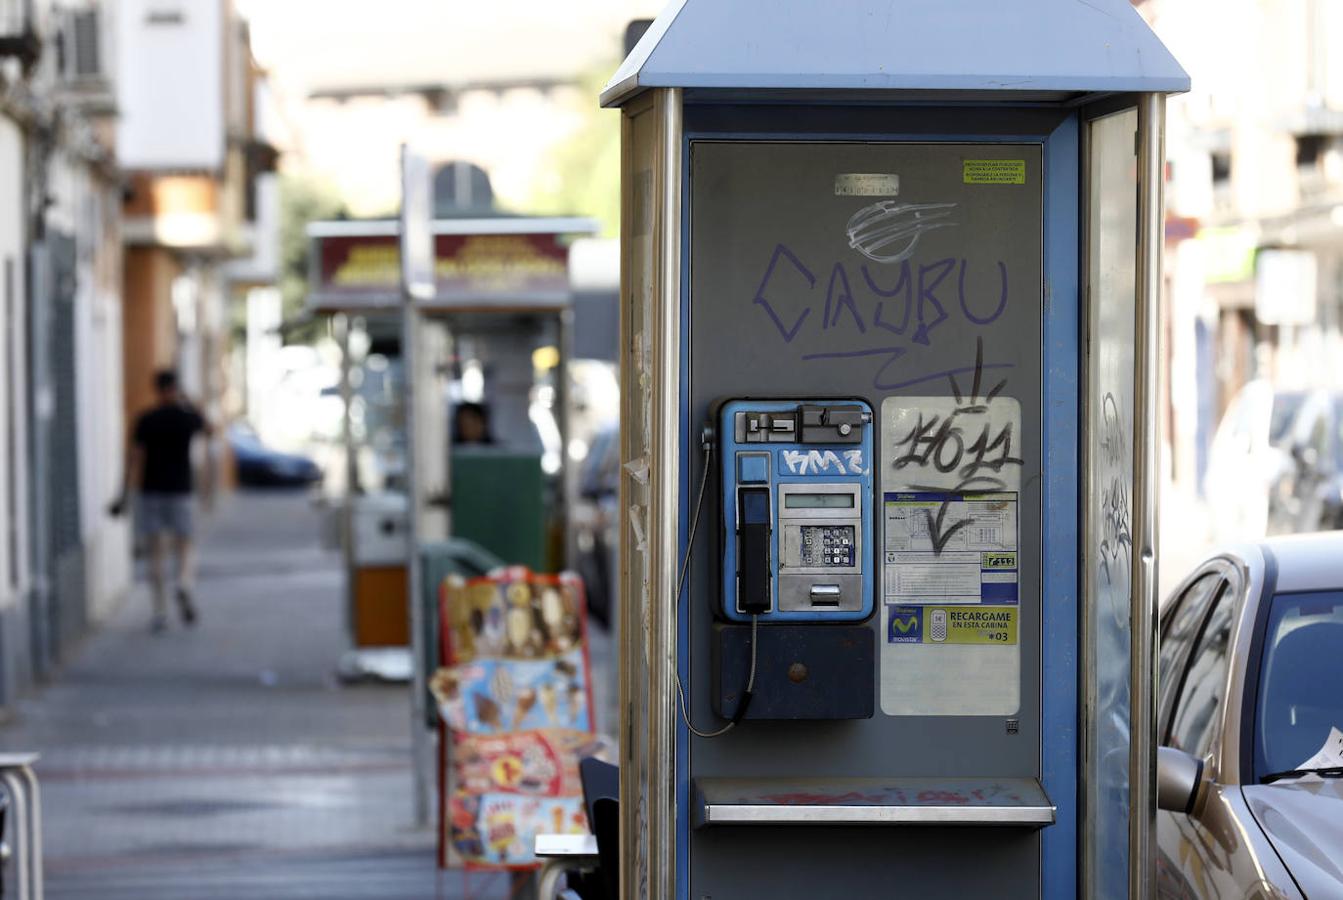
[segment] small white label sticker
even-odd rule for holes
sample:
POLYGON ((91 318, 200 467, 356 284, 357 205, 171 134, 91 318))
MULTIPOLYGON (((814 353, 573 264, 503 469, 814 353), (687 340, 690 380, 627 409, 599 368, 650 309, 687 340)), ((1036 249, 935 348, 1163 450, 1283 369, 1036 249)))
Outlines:
POLYGON ((858 196, 862 197, 881 196, 897 196, 899 192, 899 176, 895 174, 863 173, 836 174, 834 186, 835 196, 858 196))

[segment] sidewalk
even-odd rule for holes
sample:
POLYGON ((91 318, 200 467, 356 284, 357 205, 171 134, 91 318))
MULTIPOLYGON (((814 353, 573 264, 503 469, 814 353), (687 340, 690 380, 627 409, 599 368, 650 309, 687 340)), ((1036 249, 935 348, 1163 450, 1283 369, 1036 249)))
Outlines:
POLYGON ((241 494, 204 524, 197 593, 202 620, 193 630, 174 625, 165 635, 150 635, 148 590, 143 584, 114 617, 71 657, 53 682, 20 706, 16 722, 0 731, 0 748, 40 751, 48 897, 117 900, 259 898, 485 897, 505 894, 504 876, 436 872, 432 829, 412 828, 409 703, 404 687, 339 685, 332 673, 346 640, 340 557, 319 547, 317 514, 302 494, 241 494))

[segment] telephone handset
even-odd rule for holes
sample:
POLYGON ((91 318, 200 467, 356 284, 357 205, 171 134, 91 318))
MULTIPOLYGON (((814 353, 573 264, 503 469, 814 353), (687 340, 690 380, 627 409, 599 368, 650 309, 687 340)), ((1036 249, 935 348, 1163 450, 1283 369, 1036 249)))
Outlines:
POLYGON ((723 518, 722 616, 732 622, 746 622, 759 615, 761 622, 852 622, 866 619, 873 611, 873 576, 872 409, 863 400, 778 399, 772 400, 733 399, 718 404, 715 424, 719 438, 720 499, 723 518))

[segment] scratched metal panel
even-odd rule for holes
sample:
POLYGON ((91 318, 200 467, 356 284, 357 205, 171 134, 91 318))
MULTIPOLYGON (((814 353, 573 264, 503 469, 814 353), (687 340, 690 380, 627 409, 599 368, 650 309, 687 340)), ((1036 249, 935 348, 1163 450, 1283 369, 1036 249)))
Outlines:
MULTIPOLYGON (((1019 460, 1020 709, 1012 716, 888 716, 878 710, 871 720, 829 723, 748 722, 717 740, 694 740, 690 756, 692 777, 807 776, 1039 776, 1040 741, 1040 537, 1042 250, 1042 174, 1040 144, 695 142, 691 148, 690 417, 702 422, 712 401, 728 396, 859 396, 877 410, 876 436, 882 435, 881 406, 886 397, 957 397, 978 380, 1020 403, 1020 432, 1011 455, 1019 460)), ((823 895, 838 885, 809 883, 807 871, 835 879, 837 867, 776 867, 782 856, 826 849, 865 861, 843 888, 917 886, 918 896, 978 896, 990 882, 993 896, 1039 896, 1039 836, 996 832, 874 829, 859 831, 794 828, 691 835, 692 896, 748 896, 766 868, 780 875, 770 896, 823 895), (897 847, 919 848, 916 854, 893 853, 897 847)), ((719 538, 698 540, 690 577, 690 704, 698 729, 714 729, 710 640, 719 538)), ((711 491, 702 517, 706 530, 718 531, 719 511, 711 491)), ((878 445, 875 466, 890 465, 895 451, 878 445)), ((886 639, 876 615, 868 622, 879 642, 886 639)), ((698 483, 701 461, 696 457, 688 483, 698 483)), ((881 522, 876 525, 877 546, 884 546, 881 522)))

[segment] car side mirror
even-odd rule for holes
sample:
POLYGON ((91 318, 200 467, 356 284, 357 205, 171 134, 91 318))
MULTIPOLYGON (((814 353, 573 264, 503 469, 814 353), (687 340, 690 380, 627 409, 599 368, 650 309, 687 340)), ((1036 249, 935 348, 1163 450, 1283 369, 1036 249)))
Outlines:
POLYGON ((1157 805, 1160 810, 1190 814, 1197 813, 1205 796, 1205 766, 1204 761, 1184 751, 1175 748, 1162 746, 1157 748, 1157 805))

